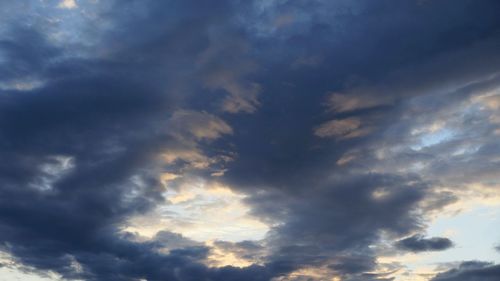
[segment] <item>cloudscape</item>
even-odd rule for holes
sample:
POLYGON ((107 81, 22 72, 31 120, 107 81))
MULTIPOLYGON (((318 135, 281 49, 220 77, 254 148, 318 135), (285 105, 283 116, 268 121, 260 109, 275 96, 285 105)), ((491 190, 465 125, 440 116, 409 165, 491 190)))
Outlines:
POLYGON ((2 0, 0 8, 0 280, 57 281, 500 281, 500 0, 164 0, 2 0))

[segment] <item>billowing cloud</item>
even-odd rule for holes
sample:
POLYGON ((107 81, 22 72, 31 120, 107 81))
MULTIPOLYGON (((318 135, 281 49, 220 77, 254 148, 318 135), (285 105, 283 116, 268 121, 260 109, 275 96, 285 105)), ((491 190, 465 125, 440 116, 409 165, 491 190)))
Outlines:
POLYGON ((0 1, 0 143, 0 267, 50 279, 99 281, 166 280, 268 281, 475 280, 498 280, 498 255, 492 247, 498 240, 497 208, 500 203, 500 120, 499 109, 500 69, 498 1, 384 1, 151 1, 25 1, 0 1), (472 237, 468 227, 472 222, 491 227, 482 231, 484 238, 472 237), (470 221, 471 210, 482 211, 470 221), (461 262, 475 259, 493 262, 461 262))

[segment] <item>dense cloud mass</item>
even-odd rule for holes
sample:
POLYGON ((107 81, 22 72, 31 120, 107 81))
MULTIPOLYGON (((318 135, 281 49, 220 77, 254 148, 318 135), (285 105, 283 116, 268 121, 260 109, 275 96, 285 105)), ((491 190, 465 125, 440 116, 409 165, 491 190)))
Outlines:
MULTIPOLYGON (((422 273, 404 259, 406 253, 446 252, 462 246, 450 236, 468 226, 462 221, 427 238, 422 235, 442 215, 466 213, 472 205, 498 206, 500 190, 500 2, 463 0, 445 1, 420 0, 398 1, 339 0, 263 1, 128 0, 124 1, 25 0, 0 2, 0 244, 0 267, 46 277, 55 275, 62 280, 117 281, 147 280, 152 281, 312 281, 325 280, 360 281, 383 280, 484 281, 500 280, 499 265, 485 262, 463 262, 483 256, 456 257, 456 269, 442 268, 442 258, 432 263, 436 271, 422 273), (233 237, 218 228, 225 220, 219 212, 213 217, 200 217, 216 206, 231 213, 244 211, 246 226, 265 225, 267 231, 260 237, 239 239, 243 228, 233 227, 233 237), (217 236, 197 240, 196 232, 235 238, 229 242, 217 236), (134 223, 142 217, 144 225, 160 222, 142 232, 134 223), (202 190, 193 194, 193 185, 202 190)), ((483 215, 493 221, 498 213, 483 215)))

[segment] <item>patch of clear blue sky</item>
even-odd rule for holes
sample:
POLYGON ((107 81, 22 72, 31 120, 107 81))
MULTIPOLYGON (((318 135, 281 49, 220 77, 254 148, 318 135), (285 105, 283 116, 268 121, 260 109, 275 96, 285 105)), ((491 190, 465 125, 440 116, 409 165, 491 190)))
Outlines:
POLYGON ((454 247, 433 256, 427 263, 440 263, 453 262, 467 260, 479 260, 500 263, 500 253, 494 249, 500 242, 500 208, 497 206, 477 206, 469 210, 466 210, 452 217, 439 217, 428 229, 429 236, 447 236, 455 243, 454 247))

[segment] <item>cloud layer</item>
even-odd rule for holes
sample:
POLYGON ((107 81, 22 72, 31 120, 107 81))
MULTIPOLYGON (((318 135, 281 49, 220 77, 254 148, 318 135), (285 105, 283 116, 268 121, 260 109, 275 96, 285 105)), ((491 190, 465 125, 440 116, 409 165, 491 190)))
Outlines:
MULTIPOLYGON (((57 1, 25 1, 0 2, 0 94, 0 251, 8 256, 10 267, 43 275, 50 271, 65 280, 116 281, 148 280, 287 281, 316 280, 371 281, 421 277, 412 264, 383 261, 400 255, 450 251, 461 244, 441 233, 427 239, 423 235, 440 214, 466 212, 474 202, 497 204, 499 196, 500 145, 500 69, 498 1, 333 1, 57 1), (268 231, 257 238, 226 242, 216 235, 224 213, 239 213, 234 232, 257 226, 268 231), (181 231, 203 225, 214 240, 200 241, 172 229, 181 231), (136 230, 147 223, 158 231, 148 236, 136 230), (193 223, 197 220, 211 220, 208 224, 193 223)), ((455 260, 456 269, 436 267, 424 280, 498 280, 498 264, 455 260)))

